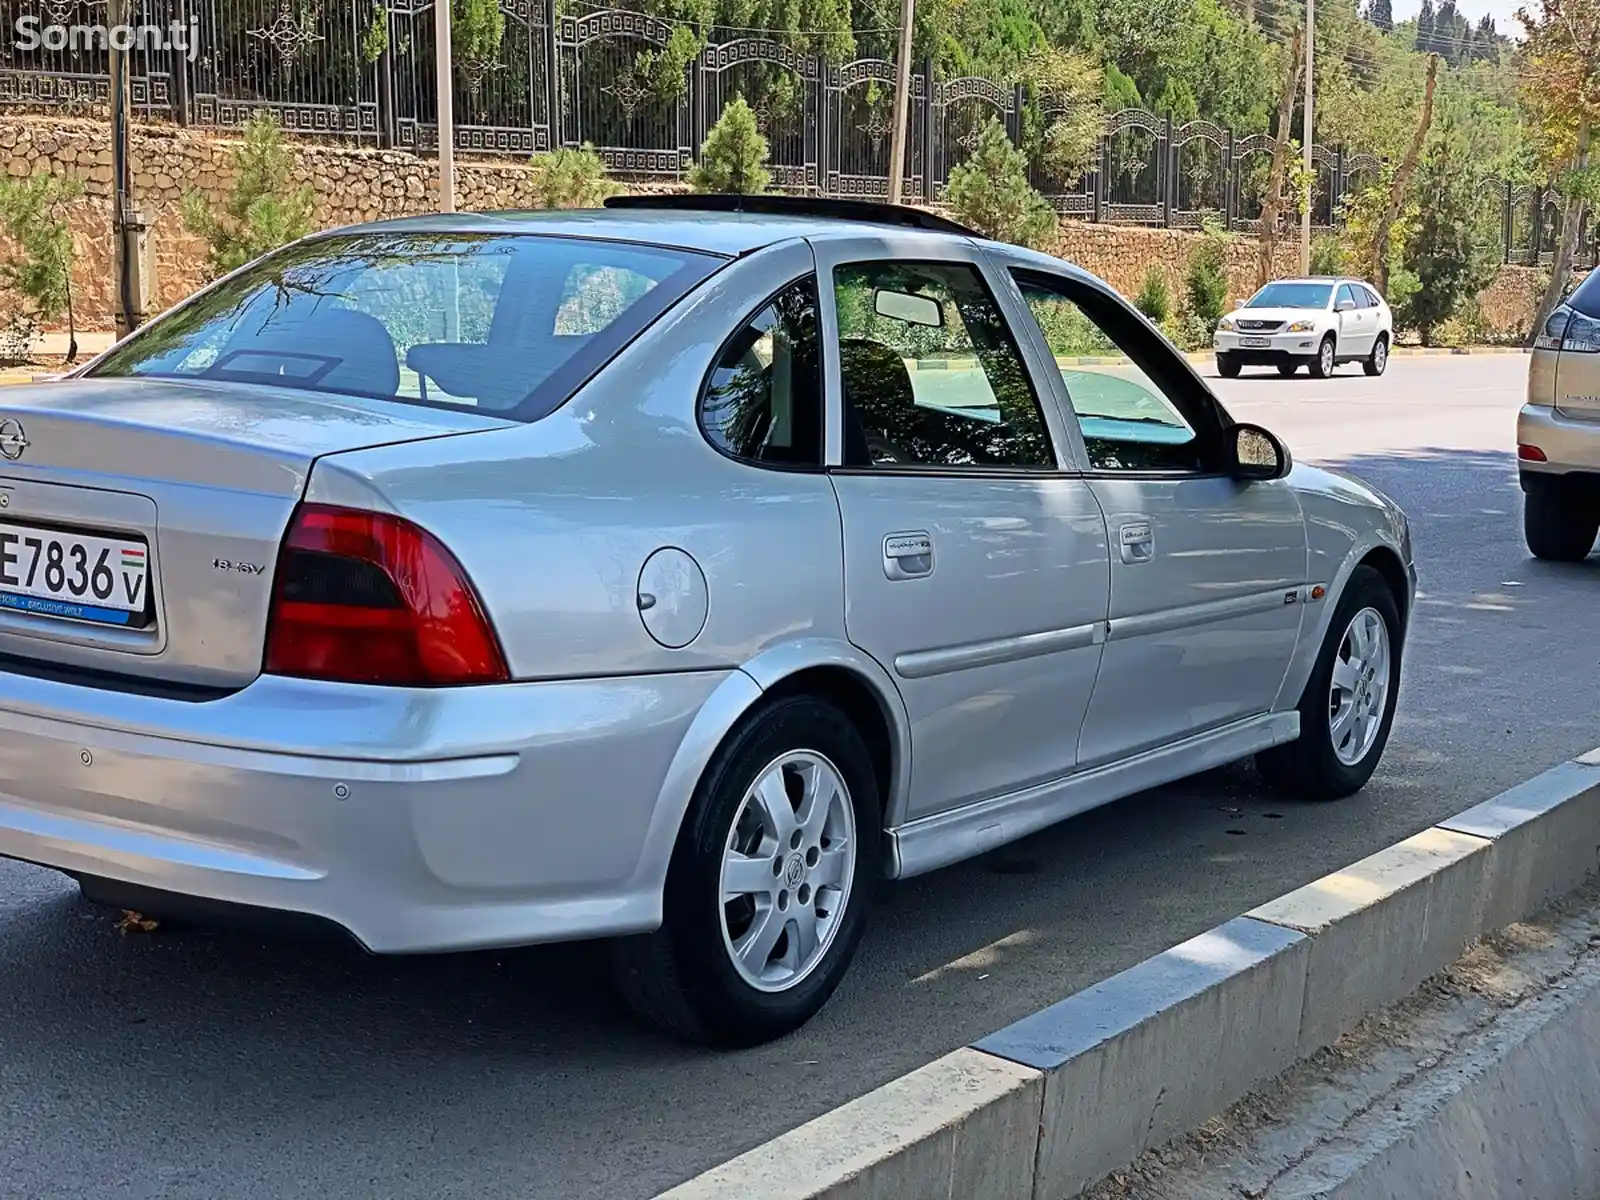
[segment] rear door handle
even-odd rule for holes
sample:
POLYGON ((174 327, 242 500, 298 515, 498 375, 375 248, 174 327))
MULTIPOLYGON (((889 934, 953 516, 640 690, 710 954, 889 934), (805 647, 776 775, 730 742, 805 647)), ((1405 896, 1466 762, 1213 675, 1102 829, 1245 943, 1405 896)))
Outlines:
POLYGON ((925 531, 902 531, 887 535, 883 540, 882 561, 885 574, 891 581, 923 577, 931 574, 934 567, 934 549, 931 535, 925 531))
POLYGON ((1125 564, 1136 565, 1148 562, 1153 558, 1154 550, 1153 527, 1148 520, 1124 523, 1119 530, 1119 546, 1121 559, 1125 564))

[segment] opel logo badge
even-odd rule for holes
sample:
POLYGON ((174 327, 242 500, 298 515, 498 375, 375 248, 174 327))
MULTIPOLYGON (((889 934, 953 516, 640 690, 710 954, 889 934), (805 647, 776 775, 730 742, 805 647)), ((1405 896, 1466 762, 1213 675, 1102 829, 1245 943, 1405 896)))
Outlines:
POLYGON ((29 445, 22 426, 19 421, 13 418, 9 418, 0 423, 0 453, 6 460, 18 460, 29 445))

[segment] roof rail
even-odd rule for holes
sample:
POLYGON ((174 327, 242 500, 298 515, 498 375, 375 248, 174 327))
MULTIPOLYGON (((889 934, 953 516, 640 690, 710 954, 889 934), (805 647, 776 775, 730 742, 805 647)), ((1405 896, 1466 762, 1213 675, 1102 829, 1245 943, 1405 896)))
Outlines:
POLYGON ((892 225, 971 237, 983 237, 978 232, 950 219, 924 209, 872 201, 766 194, 759 195, 675 193, 651 195, 626 194, 606 198, 605 207, 616 209, 648 209, 692 213, 745 213, 844 220, 892 225))

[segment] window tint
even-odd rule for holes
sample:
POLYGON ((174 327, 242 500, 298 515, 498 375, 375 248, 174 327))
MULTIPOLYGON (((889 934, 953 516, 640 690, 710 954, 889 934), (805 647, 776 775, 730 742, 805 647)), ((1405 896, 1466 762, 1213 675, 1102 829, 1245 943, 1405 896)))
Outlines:
POLYGON ((699 253, 574 238, 410 232, 353 234, 294 244, 150 324, 96 365, 90 375, 168 377, 234 381, 438 405, 469 406, 530 421, 544 415, 664 310, 715 269, 720 260, 699 253))
POLYGON ((1354 293, 1349 285, 1341 285, 1338 289, 1335 304, 1344 303, 1348 303, 1353 306, 1359 307, 1356 300, 1354 293))
POLYGON ((1368 308, 1377 308, 1380 304, 1380 300, 1374 291, 1362 285, 1358 289, 1364 302, 1364 306, 1368 308))
MULTIPOLYGON (((1132 356, 1124 362, 1104 365, 1081 365, 1067 361, 1060 370, 1082 433, 1091 468, 1104 471, 1149 470, 1198 472, 1204 469, 1201 440, 1194 425, 1132 356)), ((1019 286, 1053 353, 1062 359, 1119 349, 1137 356, 1131 316, 1125 332, 1109 319, 1112 313, 1091 311, 1065 292, 1035 277, 1018 277, 1019 286)))
POLYGON ((815 279, 810 277, 789 287, 746 324, 726 346, 709 376, 701 402, 701 425, 713 443, 734 457, 765 463, 820 466, 823 459, 823 407, 819 346, 818 300, 815 279))
POLYGON ((872 263, 841 266, 835 273, 844 409, 845 466, 1052 468, 1055 460, 1042 414, 1018 349, 998 307, 974 268, 957 264, 872 263))
POLYGON ((1568 305, 1580 313, 1593 318, 1600 319, 1600 270, 1595 270, 1590 272, 1584 280, 1576 289, 1567 301, 1568 305))
POLYGON ((1274 308, 1323 309, 1328 306, 1333 289, 1330 284, 1275 282, 1267 285, 1247 301, 1244 308, 1274 308))

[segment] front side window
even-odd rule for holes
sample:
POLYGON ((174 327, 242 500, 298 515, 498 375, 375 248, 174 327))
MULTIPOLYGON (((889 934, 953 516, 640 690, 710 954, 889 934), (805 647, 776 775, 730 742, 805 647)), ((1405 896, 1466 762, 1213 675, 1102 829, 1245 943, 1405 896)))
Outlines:
POLYGON ((583 380, 720 264, 721 259, 695 252, 574 238, 531 235, 393 232, 342 235, 292 244, 150 324, 87 371, 90 377, 150 377, 247 383, 441 406, 463 406, 524 420, 535 420, 557 407, 583 380))
POLYGON ((1348 304, 1354 308, 1356 305, 1355 297, 1349 285, 1341 285, 1338 290, 1336 298, 1336 304, 1348 304))
POLYGON ((819 467, 823 461, 823 403, 817 285, 811 276, 786 288, 737 332, 724 348, 705 385, 701 403, 701 424, 709 440, 734 457, 761 463, 819 467))
POLYGON ((1329 305, 1333 289, 1329 284, 1282 282, 1268 284, 1247 301, 1244 308, 1326 309, 1329 305))
POLYGON ((893 468, 1051 468, 1055 458, 1041 409, 1015 341, 998 306, 975 268, 963 264, 882 262, 837 267, 834 276, 843 395, 845 466, 893 468))
POLYGON ((1098 471, 1203 471, 1203 441, 1192 422, 1140 363, 1148 357, 1141 351, 1140 332, 1130 314, 1119 314, 1110 301, 1087 289, 1073 292, 1041 277, 1019 274, 1017 282, 1054 355, 1069 362, 1060 371, 1079 424, 1091 468, 1098 471), (1092 347, 1129 356, 1125 361, 1103 365, 1081 365, 1069 361, 1092 347))

